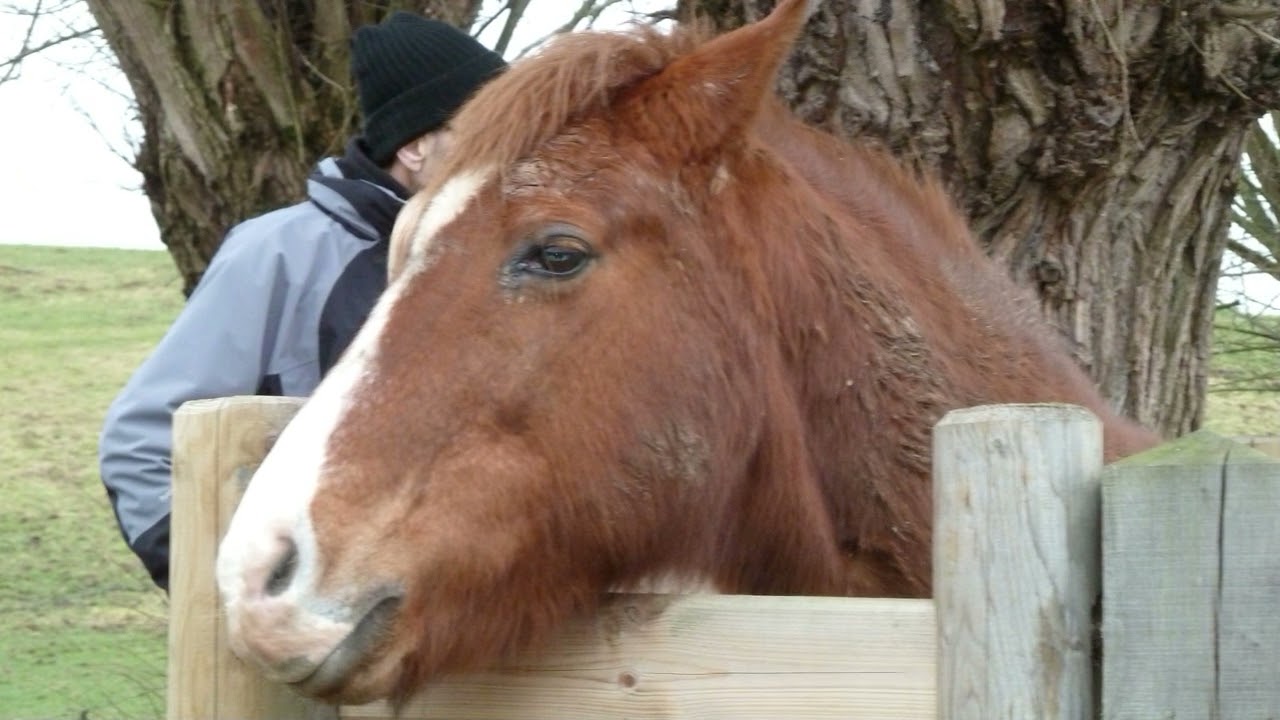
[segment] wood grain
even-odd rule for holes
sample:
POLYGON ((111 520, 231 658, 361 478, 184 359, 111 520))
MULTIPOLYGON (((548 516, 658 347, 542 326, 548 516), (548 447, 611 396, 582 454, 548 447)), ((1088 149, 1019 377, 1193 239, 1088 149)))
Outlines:
POLYGON ((190 402, 179 408, 174 419, 173 487, 171 526, 171 576, 167 709, 168 720, 219 720, 223 718, 254 718, 323 720, 336 717, 336 709, 305 700, 281 685, 264 680, 255 669, 236 658, 227 647, 214 574, 217 547, 253 471, 265 455, 271 441, 294 414, 302 401, 291 398, 242 397, 190 402))
POLYGON ((934 429, 934 489, 935 505, 934 582, 938 627, 939 717, 944 719, 1039 718, 1090 718, 1093 712, 1092 613, 1098 590, 1098 479, 1102 464, 1101 424, 1089 411, 1070 405, 1001 405, 950 412, 934 429))

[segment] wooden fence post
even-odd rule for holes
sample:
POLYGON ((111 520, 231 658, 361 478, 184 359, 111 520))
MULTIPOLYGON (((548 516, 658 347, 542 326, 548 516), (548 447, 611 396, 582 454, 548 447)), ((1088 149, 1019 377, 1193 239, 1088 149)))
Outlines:
POLYGON ((1280 460, 1206 432, 1199 432, 1107 467, 1103 477, 1104 640, 1103 717, 1109 720, 1185 717, 1215 719, 1280 717, 1280 686, 1275 675, 1280 665, 1280 624, 1275 621, 1280 599, 1280 460))
POLYGON ((296 398, 237 397, 185 403, 175 414, 172 484, 170 614, 167 703, 168 720, 287 718, 325 719, 338 717, 335 708, 306 701, 281 685, 264 680, 253 668, 242 663, 227 648, 214 574, 217 545, 252 473, 265 455, 272 439, 295 413, 302 401, 296 398))
POLYGON ((943 720, 1007 718, 1081 719, 1094 717, 1092 613, 1098 590, 1098 480, 1102 465, 1101 423, 1085 409, 1066 405, 999 405, 953 411, 934 430, 934 590, 938 627, 938 717, 943 720))

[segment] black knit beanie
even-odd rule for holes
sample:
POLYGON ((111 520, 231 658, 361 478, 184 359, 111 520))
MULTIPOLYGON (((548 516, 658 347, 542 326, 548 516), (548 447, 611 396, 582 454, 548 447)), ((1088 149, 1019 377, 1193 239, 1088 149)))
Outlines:
POLYGON ((456 27, 407 12, 396 12, 380 24, 357 28, 352 41, 352 71, 364 120, 363 133, 366 148, 372 161, 384 167, 388 165, 398 149, 414 139, 443 125, 474 91, 507 65, 502 58, 456 27))

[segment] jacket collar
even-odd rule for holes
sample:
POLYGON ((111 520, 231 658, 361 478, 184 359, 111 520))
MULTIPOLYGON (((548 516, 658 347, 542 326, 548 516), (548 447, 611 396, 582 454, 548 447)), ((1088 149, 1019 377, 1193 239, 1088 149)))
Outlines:
POLYGON ((313 203, 353 234, 373 242, 389 240, 396 217, 410 194, 407 189, 369 159, 358 137, 348 142, 343 156, 327 158, 319 162, 308 179, 308 196, 313 203))

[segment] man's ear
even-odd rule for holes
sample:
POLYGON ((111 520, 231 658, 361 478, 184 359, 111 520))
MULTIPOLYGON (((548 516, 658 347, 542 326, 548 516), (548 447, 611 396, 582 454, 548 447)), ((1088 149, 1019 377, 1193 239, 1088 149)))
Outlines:
POLYGON ((449 128, 445 127, 425 134, 398 149, 395 156, 397 161, 406 168, 415 181, 410 189, 417 190, 426 186, 431 179, 430 175, 439 164, 448 147, 449 128))
POLYGON ((632 91, 626 102, 632 112, 631 118, 641 133, 678 153, 686 160, 701 157, 714 151, 749 127, 773 90, 777 71, 816 5, 816 0, 781 0, 770 15, 760 21, 733 31, 705 43, 689 54, 675 60, 657 75, 643 82, 632 91))
POLYGON ((417 175, 421 170, 424 164, 426 153, 424 146, 424 142, 429 136, 424 135, 405 145, 397 150, 395 156, 397 160, 409 170, 412 174, 417 175))

